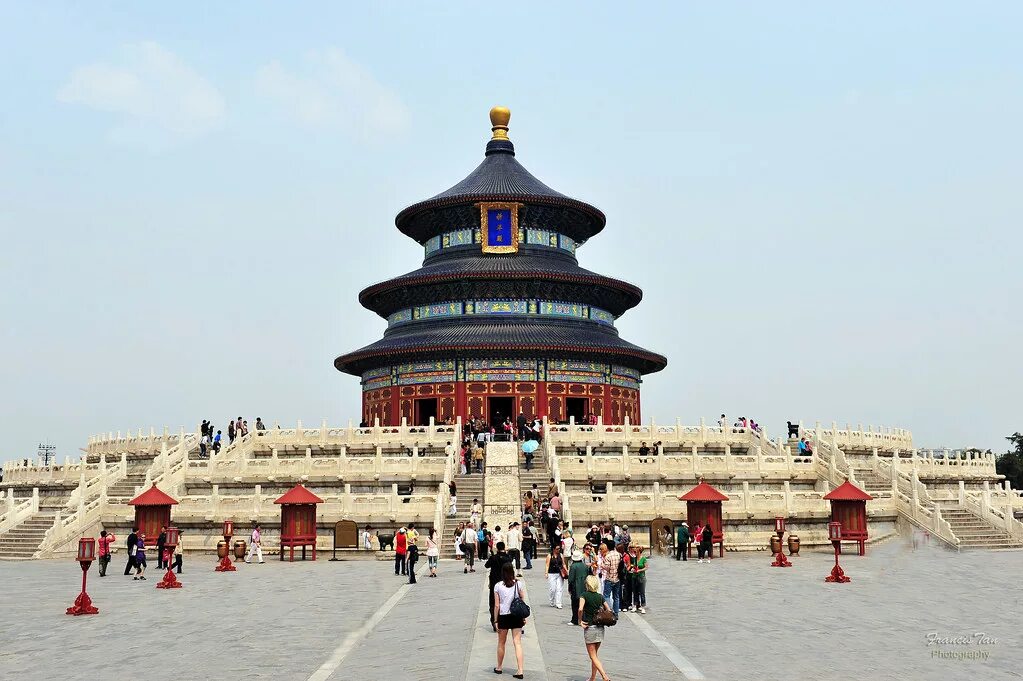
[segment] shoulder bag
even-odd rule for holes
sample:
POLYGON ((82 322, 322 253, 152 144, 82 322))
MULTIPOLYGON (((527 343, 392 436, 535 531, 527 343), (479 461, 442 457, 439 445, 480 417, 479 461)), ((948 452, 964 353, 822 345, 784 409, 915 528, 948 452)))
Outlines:
POLYGON ((518 584, 516 582, 516 595, 511 602, 509 609, 509 614, 524 620, 531 615, 531 611, 528 605, 521 599, 518 584))
POLYGON ((612 609, 608 606, 606 600, 603 606, 594 617, 593 625, 609 627, 617 625, 618 618, 614 613, 612 609))

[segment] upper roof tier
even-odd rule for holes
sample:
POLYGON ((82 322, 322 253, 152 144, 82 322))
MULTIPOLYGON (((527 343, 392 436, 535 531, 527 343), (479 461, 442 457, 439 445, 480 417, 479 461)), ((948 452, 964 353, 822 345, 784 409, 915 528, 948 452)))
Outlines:
POLYGON ((474 204, 480 201, 504 200, 523 202, 526 206, 522 219, 527 222, 531 221, 530 206, 543 209, 533 211, 542 226, 560 231, 581 243, 602 230, 606 222, 604 214, 593 206, 555 191, 535 177, 516 160, 514 144, 506 137, 510 112, 504 107, 495 107, 490 114, 494 137, 487 143, 484 161, 464 179, 449 189, 430 198, 407 207, 396 216, 395 223, 400 231, 421 243, 445 230, 469 225, 479 221, 479 213, 474 204))

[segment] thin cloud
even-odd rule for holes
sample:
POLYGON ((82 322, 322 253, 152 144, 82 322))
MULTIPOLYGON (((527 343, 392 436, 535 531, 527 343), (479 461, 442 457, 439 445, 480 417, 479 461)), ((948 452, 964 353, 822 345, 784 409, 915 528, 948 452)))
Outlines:
POLYGON ((220 127, 226 116, 225 101, 219 90, 176 55, 154 41, 124 45, 119 63, 102 62, 79 66, 73 70, 68 80, 56 94, 60 102, 79 104, 97 110, 122 115, 110 133, 114 140, 155 132, 178 138, 202 135, 220 127))
POLYGON ((338 47, 311 51, 305 55, 301 69, 290 69, 276 60, 262 67, 256 75, 256 88, 260 94, 276 101, 302 124, 312 127, 340 127, 363 139, 402 133, 408 128, 410 118, 408 110, 397 94, 376 80, 368 70, 352 60, 338 47))

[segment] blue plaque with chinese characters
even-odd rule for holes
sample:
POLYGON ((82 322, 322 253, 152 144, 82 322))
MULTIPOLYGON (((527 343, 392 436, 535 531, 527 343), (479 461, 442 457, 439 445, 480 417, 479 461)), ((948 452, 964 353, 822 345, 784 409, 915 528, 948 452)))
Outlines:
POLYGON ((514 203, 480 203, 481 217, 482 251, 486 253, 510 253, 517 252, 519 239, 518 218, 518 208, 520 204, 514 203))

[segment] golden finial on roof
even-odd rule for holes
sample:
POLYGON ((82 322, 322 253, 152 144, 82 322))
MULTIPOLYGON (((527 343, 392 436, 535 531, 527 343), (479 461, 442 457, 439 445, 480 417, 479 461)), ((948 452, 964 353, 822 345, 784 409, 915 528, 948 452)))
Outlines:
POLYGON ((492 139, 497 140, 505 140, 509 139, 507 134, 509 121, 511 115, 510 108, 498 106, 490 109, 490 118, 492 126, 493 135, 492 139))

